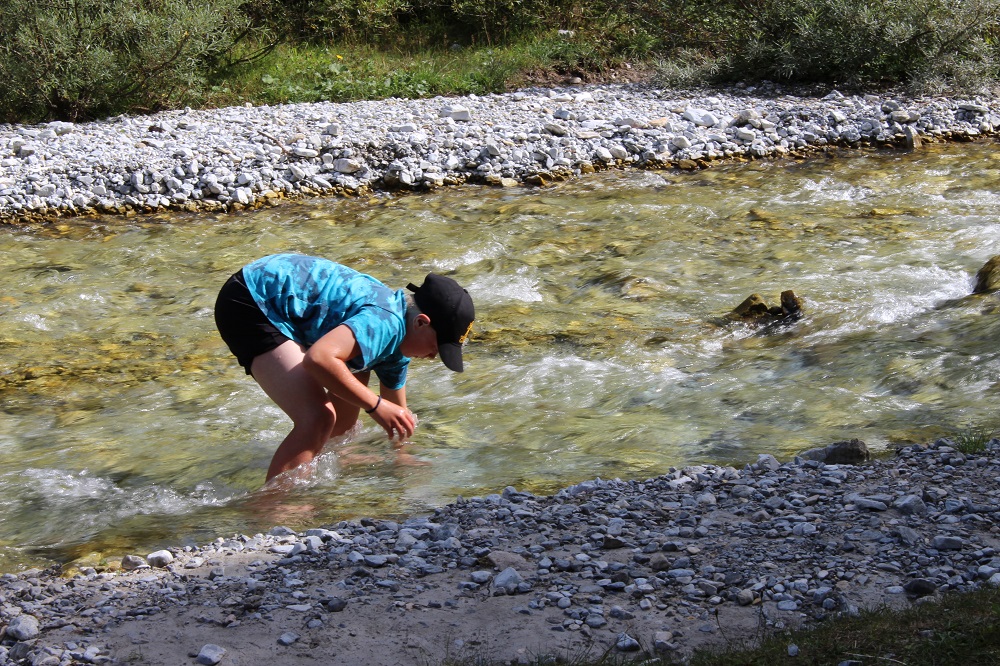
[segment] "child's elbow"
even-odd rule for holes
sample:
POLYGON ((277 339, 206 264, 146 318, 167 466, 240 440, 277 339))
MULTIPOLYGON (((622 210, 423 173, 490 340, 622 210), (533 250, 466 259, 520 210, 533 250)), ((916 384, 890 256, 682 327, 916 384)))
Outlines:
POLYGON ((327 370, 322 354, 318 352, 315 348, 310 348, 303 357, 302 364, 304 370, 313 377, 321 377, 327 370))

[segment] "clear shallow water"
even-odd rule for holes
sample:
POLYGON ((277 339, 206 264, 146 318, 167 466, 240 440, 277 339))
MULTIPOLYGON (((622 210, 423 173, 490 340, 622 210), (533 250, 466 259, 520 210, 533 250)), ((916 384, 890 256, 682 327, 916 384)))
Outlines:
POLYGON ((717 167, 697 173, 600 173, 546 190, 464 188, 386 200, 318 201, 233 216, 181 215, 133 220, 77 220, 54 226, 3 229, 0 246, 0 570, 83 558, 87 561, 286 525, 299 528, 357 516, 406 514, 509 485, 544 493, 594 476, 640 478, 696 461, 740 465, 767 451, 780 456, 858 436, 875 448, 931 439, 968 423, 996 425, 1000 380, 1000 297, 968 297, 976 270, 1000 249, 1000 158, 993 143, 934 146, 919 154, 859 155, 786 164, 757 163, 717 167), (345 440, 332 442, 311 479, 280 497, 259 493, 269 459, 289 426, 284 417, 234 363, 215 331, 210 307, 226 277, 249 260, 278 251, 302 251, 341 260, 398 288, 432 270, 450 272, 474 294, 479 316, 463 375, 448 372, 439 362, 414 361, 407 393, 420 425, 407 450, 419 464, 398 458, 371 420, 345 440), (767 333, 714 323, 754 291, 772 302, 787 288, 804 298, 806 317, 790 327, 767 333))

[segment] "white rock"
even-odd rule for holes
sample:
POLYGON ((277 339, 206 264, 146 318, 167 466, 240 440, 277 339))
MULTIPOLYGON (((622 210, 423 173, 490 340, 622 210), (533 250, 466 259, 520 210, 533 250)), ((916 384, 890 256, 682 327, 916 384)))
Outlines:
POLYGON ((470 121, 472 118, 471 111, 465 106, 457 104, 443 106, 439 113, 439 117, 446 117, 458 121, 470 121))
POLYGON ((175 560, 173 556, 168 550, 159 550, 147 555, 146 560, 152 567, 165 567, 175 560))
POLYGON ((563 126, 553 122, 544 122, 544 130, 556 136, 565 136, 567 133, 567 129, 563 126))
POLYGON ((595 148, 594 154, 596 159, 603 162, 608 163, 612 162, 615 159, 611 152, 606 148, 602 147, 595 148))
POLYGON ((334 170, 340 173, 349 174, 355 173, 359 171, 364 167, 363 163, 355 159, 349 158, 340 158, 334 161, 333 166, 334 170))
POLYGON ((694 123, 699 126, 710 127, 715 125, 719 122, 717 117, 710 111, 696 107, 688 106, 683 112, 682 117, 694 123))

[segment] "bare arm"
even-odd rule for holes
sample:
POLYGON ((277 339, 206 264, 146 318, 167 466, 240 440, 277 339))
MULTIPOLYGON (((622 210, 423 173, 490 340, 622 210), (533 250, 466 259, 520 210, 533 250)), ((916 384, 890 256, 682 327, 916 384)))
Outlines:
POLYGON ((392 390, 380 388, 380 396, 375 395, 367 386, 355 378, 346 364, 349 360, 362 354, 352 331, 347 325, 341 325, 326 334, 310 347, 302 363, 307 371, 329 391, 344 400, 359 407, 366 412, 376 407, 369 415, 386 430, 387 435, 391 438, 398 434, 402 440, 412 436, 415 423, 412 415, 405 407, 405 389, 392 390))
POLYGON ((406 409, 406 405, 405 386, 398 389, 391 389, 384 387, 380 387, 380 394, 384 400, 388 400, 406 409))

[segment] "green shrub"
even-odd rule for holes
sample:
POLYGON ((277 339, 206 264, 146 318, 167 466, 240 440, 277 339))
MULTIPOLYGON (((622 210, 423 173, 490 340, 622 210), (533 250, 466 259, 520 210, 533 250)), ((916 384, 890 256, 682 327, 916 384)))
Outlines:
POLYGON ((734 26, 732 43, 726 52, 727 72, 731 78, 745 78, 747 74, 784 81, 824 81, 854 84, 942 80, 966 85, 996 76, 994 37, 1000 12, 998 0, 871 0, 862 3, 855 0, 736 0, 741 10, 734 26))
POLYGON ((4 12, 0 12, 0 55, 0 119, 36 120, 53 119, 73 120, 100 117, 128 111, 154 110, 168 106, 180 106, 196 100, 205 87, 209 73, 222 64, 238 39, 248 34, 250 22, 240 11, 240 0, 37 0, 6 0, 4 12))
POLYGON ((289 37, 316 43, 343 41, 359 43, 379 43, 385 41, 388 35, 398 29, 399 17, 410 9, 409 0, 266 0, 268 7, 267 20, 271 21, 276 29, 282 29, 289 37))
POLYGON ((702 51, 697 50, 679 49, 670 56, 659 60, 655 66, 655 77, 658 84, 668 87, 680 88, 697 86, 717 78, 719 71, 719 59, 707 55, 702 51))

